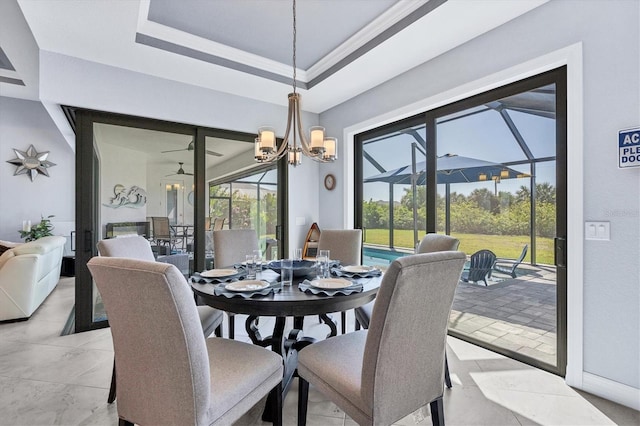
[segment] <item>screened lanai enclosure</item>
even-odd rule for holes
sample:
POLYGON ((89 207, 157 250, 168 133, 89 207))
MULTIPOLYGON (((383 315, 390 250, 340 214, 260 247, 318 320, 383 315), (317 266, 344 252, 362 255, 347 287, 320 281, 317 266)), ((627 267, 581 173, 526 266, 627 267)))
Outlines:
MULTIPOLYGON (((436 229, 439 233, 475 236, 472 241, 465 238, 463 249, 470 253, 477 249, 492 248, 502 257, 517 257, 524 243, 529 246, 527 258, 531 263, 553 264, 552 241, 555 231, 555 88, 550 85, 445 116, 437 120, 436 229), (508 243, 502 236, 512 237, 508 243)), ((390 259, 412 251, 426 229, 427 144, 425 123, 403 128, 362 141, 363 170, 363 203, 362 207, 366 252, 372 260, 379 254, 381 260, 390 259)))
POLYGON ((213 218, 224 218, 226 224, 223 228, 238 229, 255 229, 258 235, 262 251, 268 259, 277 257, 277 242, 275 238, 277 222, 278 207, 277 198, 277 168, 272 165, 267 168, 262 168, 234 176, 218 179, 209 183, 209 216, 213 218))
POLYGON ((467 254, 469 260, 465 268, 470 270, 472 254, 487 249, 511 268, 517 258, 524 256, 511 273, 492 261, 482 281, 460 282, 450 322, 450 332, 556 373, 564 370, 563 335, 558 328, 564 328, 564 299, 559 303, 558 294, 560 271, 557 265, 557 248, 566 224, 564 218, 566 193, 564 188, 565 124, 564 88, 556 77, 545 76, 536 82, 534 78, 479 95, 359 135, 356 139, 357 193, 356 216, 364 231, 364 263, 384 267, 396 258, 414 253, 416 245, 428 231, 455 236, 460 242, 459 249, 467 254))

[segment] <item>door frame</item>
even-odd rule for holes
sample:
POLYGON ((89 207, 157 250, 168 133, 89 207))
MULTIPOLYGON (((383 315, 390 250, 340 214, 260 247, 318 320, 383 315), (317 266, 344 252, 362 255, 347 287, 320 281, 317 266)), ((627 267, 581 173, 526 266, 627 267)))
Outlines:
POLYGON ((450 330, 450 335, 490 349, 499 353, 562 376, 566 376, 567 354, 567 280, 568 258, 566 254, 567 228, 567 129, 568 125, 567 104, 568 100, 567 65, 553 69, 512 82, 503 84, 495 88, 430 109, 425 112, 360 133, 354 134, 354 226, 359 229, 363 227, 362 206, 364 192, 363 183, 363 160, 362 141, 419 123, 426 123, 427 156, 426 161, 427 174, 426 201, 427 215, 426 232, 436 232, 437 166, 437 140, 436 121, 438 117, 444 116, 514 94, 523 92, 552 83, 556 84, 556 234, 556 261, 557 276, 556 281, 556 306, 557 348, 556 367, 506 349, 497 347, 450 330), (563 254, 558 256, 559 248, 563 254))
MULTIPOLYGON (((254 140, 255 134, 210 128, 161 120, 65 106, 63 110, 76 134, 76 262, 74 322, 75 333, 108 327, 108 320, 93 321, 93 280, 86 263, 97 254, 97 243, 99 238, 101 225, 99 220, 100 198, 99 178, 100 174, 100 163, 94 143, 94 124, 99 123, 189 135, 194 138, 194 179, 195 187, 194 210, 194 232, 204 232, 205 226, 204 207, 208 201, 208 186, 205 181, 206 167, 206 155, 205 136, 220 137, 248 142, 254 140)), ((287 174, 287 163, 280 161, 278 165, 278 218, 281 229, 287 229, 287 217, 281 214, 287 211, 288 195, 286 182, 287 174)), ((198 238, 194 247, 194 270, 205 270, 205 238, 198 238)), ((283 245, 287 245, 288 234, 282 232, 283 245)))

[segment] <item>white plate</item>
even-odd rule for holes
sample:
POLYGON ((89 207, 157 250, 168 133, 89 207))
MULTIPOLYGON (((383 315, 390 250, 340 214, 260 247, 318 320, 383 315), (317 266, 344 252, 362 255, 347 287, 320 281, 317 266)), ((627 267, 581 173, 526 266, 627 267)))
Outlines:
POLYGON ((264 289, 269 287, 269 283, 264 281, 254 280, 246 280, 244 281, 239 281, 227 284, 224 288, 230 291, 242 292, 247 291, 255 291, 264 289))
POLYGON ((342 271, 350 273, 365 273, 375 271, 378 269, 372 266, 362 265, 349 265, 347 266, 342 267, 342 271))
POLYGON ((345 279, 339 278, 326 278, 324 279, 315 279, 309 283, 314 287, 324 289, 339 289, 349 287, 353 283, 345 279))
POLYGON ((238 271, 234 269, 214 269, 206 271, 200 273, 201 277, 212 278, 216 278, 232 276, 238 274, 238 271))

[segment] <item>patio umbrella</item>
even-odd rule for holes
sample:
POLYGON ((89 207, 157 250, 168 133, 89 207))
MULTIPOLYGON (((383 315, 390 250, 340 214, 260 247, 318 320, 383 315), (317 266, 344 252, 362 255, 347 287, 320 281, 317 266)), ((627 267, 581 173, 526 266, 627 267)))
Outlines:
MULTIPOLYGON (((484 181, 491 181, 493 177, 497 178, 495 182, 504 179, 515 178, 524 174, 501 164, 474 158, 461 156, 454 154, 446 154, 437 158, 437 170, 436 175, 438 184, 446 184, 446 228, 448 233, 449 225, 449 212, 450 206, 449 191, 449 184, 484 181)), ((392 185, 397 184, 412 184, 413 200, 412 204, 414 228, 414 245, 417 241, 417 219, 416 186, 426 184, 426 161, 413 164, 363 179, 365 183, 372 182, 385 182, 392 185), (412 170, 416 170, 417 178, 414 185, 412 181, 412 170)))
MULTIPOLYGON (((495 175, 501 179, 515 178, 522 175, 523 173, 500 164, 474 158, 461 156, 453 154, 447 154, 437 158, 437 184, 445 184, 471 182, 481 181, 485 180, 490 181, 495 175)), ((402 167, 363 179, 365 183, 372 182, 385 182, 395 184, 411 184, 412 165, 402 167)), ((416 183, 418 185, 424 185, 426 178, 426 161, 416 162, 416 169, 418 176, 416 183)))

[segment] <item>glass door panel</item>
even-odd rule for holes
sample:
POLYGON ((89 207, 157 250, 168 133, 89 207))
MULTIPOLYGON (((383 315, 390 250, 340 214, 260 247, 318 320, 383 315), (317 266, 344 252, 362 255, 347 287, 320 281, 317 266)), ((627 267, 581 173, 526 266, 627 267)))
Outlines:
POLYGON ((556 231, 556 84, 546 84, 500 98, 484 100, 481 105, 450 107, 454 112, 435 118, 438 171, 437 206, 437 229, 460 239, 460 249, 470 256, 481 250, 491 250, 499 260, 487 272, 482 280, 474 282, 460 282, 451 315, 450 330, 453 334, 553 370, 557 368, 557 276, 554 264, 554 239, 556 231))
POLYGON ((280 182, 278 170, 279 164, 257 165, 254 159, 254 135, 244 135, 235 139, 218 136, 206 136, 207 161, 206 178, 208 185, 206 213, 210 218, 210 223, 215 223, 215 219, 224 219, 223 229, 255 229, 265 258, 279 257, 279 249, 281 243, 276 236, 276 229, 285 220, 281 216, 282 206, 286 199, 279 196, 283 190, 283 182, 280 182))
POLYGON ((192 171, 193 153, 188 149, 192 136, 179 132, 188 129, 182 126, 163 123, 157 124, 152 120, 126 118, 112 114, 77 110, 76 115, 78 132, 76 145, 78 157, 76 203, 78 207, 76 233, 83 236, 77 239, 75 330, 82 331, 107 326, 107 316, 99 293, 86 266, 89 259, 98 254, 96 246, 98 240, 140 235, 150 240, 154 254, 159 258, 184 252, 179 262, 169 261, 179 267, 185 275, 189 274, 189 256, 187 252, 188 224, 193 222, 193 213, 185 208, 184 191, 193 185, 192 171), (153 217, 160 217, 170 221, 172 226, 182 225, 183 235, 175 229, 167 233, 165 242, 160 243, 155 237, 151 222, 153 217))
POLYGON ((475 96, 355 136, 356 227, 362 226, 364 231, 364 260, 369 264, 384 266, 397 257, 412 252, 415 243, 425 231, 449 234, 460 239, 460 249, 470 257, 479 250, 491 250, 498 259, 485 274, 485 281, 459 283, 449 328, 450 334, 559 374, 564 374, 566 363, 566 260, 554 254, 566 237, 566 70, 561 68, 475 96))
POLYGON ((425 232, 426 226, 426 184, 425 173, 426 137, 424 124, 397 126, 364 138, 359 146, 362 164, 362 224, 364 235, 364 259, 366 263, 379 266, 386 266, 395 258, 413 253, 416 244, 425 232))

